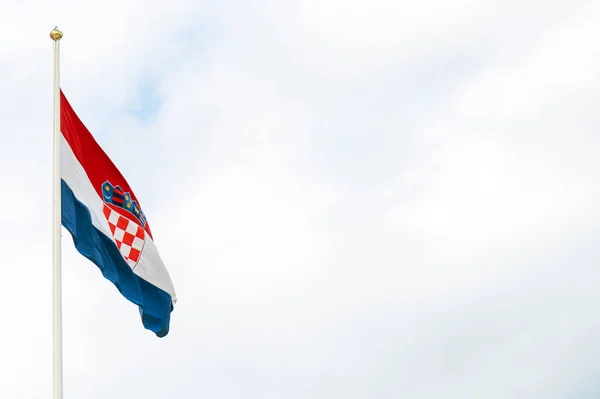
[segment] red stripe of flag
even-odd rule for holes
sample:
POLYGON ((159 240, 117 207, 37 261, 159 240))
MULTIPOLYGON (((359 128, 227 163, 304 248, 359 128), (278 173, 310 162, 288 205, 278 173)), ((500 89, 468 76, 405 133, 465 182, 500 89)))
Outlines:
MULTIPOLYGON (((60 126, 62 134, 79 162, 82 166, 99 197, 102 198, 102 189, 104 182, 108 181, 114 186, 120 186, 123 191, 129 192, 132 200, 135 200, 141 209, 141 205, 133 191, 123 176, 107 155, 102 149, 74 111, 61 90, 60 95, 60 107, 61 115, 60 126)), ((149 225, 146 220, 145 230, 152 237, 149 225)))

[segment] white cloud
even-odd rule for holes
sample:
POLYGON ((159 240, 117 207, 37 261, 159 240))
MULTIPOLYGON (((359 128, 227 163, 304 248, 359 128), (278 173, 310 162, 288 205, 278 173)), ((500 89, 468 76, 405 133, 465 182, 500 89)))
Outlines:
POLYGON ((444 255, 471 256, 480 251, 504 247, 513 242, 521 242, 534 237, 538 239, 558 229, 598 223, 598 214, 594 210, 598 194, 592 182, 562 169, 559 162, 534 149, 491 140, 481 140, 467 144, 463 141, 446 147, 428 167, 437 169, 430 187, 422 194, 402 203, 392 215, 395 225, 402 231, 407 231, 429 241, 432 251, 439 251, 444 255))
POLYGON ((484 72, 481 78, 474 80, 473 84, 462 92, 457 101, 456 112, 469 118, 512 118, 535 117, 546 107, 561 97, 598 85, 598 80, 595 72, 600 62, 600 53, 593 39, 600 30, 597 24, 600 11, 595 4, 584 17, 559 25, 547 34, 530 55, 522 62, 514 65, 510 68, 497 68, 491 67, 484 72))

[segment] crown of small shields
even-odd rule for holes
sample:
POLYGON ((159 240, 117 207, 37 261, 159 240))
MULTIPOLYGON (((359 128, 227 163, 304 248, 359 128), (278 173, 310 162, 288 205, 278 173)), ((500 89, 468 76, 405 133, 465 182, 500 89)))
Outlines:
POLYGON ((140 222, 142 228, 144 228, 146 223, 146 218, 143 212, 136 202, 132 198, 129 192, 124 192, 119 185, 113 186, 108 180, 102 185, 103 201, 106 203, 112 204, 128 212, 140 222))

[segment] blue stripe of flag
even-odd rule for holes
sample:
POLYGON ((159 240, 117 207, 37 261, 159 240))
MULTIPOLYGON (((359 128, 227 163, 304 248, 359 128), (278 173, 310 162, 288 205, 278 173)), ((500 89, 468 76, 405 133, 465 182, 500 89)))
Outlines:
POLYGON ((113 283, 122 295, 130 301, 138 305, 144 327, 152 331, 159 337, 164 337, 169 333, 170 316, 173 309, 171 296, 166 292, 137 276, 123 258, 115 242, 100 231, 93 225, 89 209, 77 199, 64 180, 61 185, 62 205, 62 225, 70 232, 76 248, 79 253, 93 262, 101 271, 104 277, 113 283))

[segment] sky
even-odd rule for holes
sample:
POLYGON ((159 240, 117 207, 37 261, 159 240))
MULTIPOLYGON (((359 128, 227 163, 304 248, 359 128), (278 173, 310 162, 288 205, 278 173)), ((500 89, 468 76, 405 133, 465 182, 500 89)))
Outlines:
POLYGON ((125 300, 96 267, 76 252, 69 234, 63 230, 64 398, 207 398, 488 399, 504 398, 583 399, 600 397, 600 267, 600 182, 599 171, 600 125, 600 3, 586 0, 463 0, 447 1, 273 0, 238 1, 182 0, 108 0, 103 2, 3 0, 0 11, 4 39, 0 59, 0 180, 6 192, 0 199, 0 251, 2 255, 0 353, 0 397, 31 399, 52 397, 51 217, 52 181, 52 42, 48 35, 56 24, 65 33, 61 43, 61 87, 74 109, 129 182, 142 205, 178 295, 169 335, 161 340, 143 328, 136 306, 125 300))

